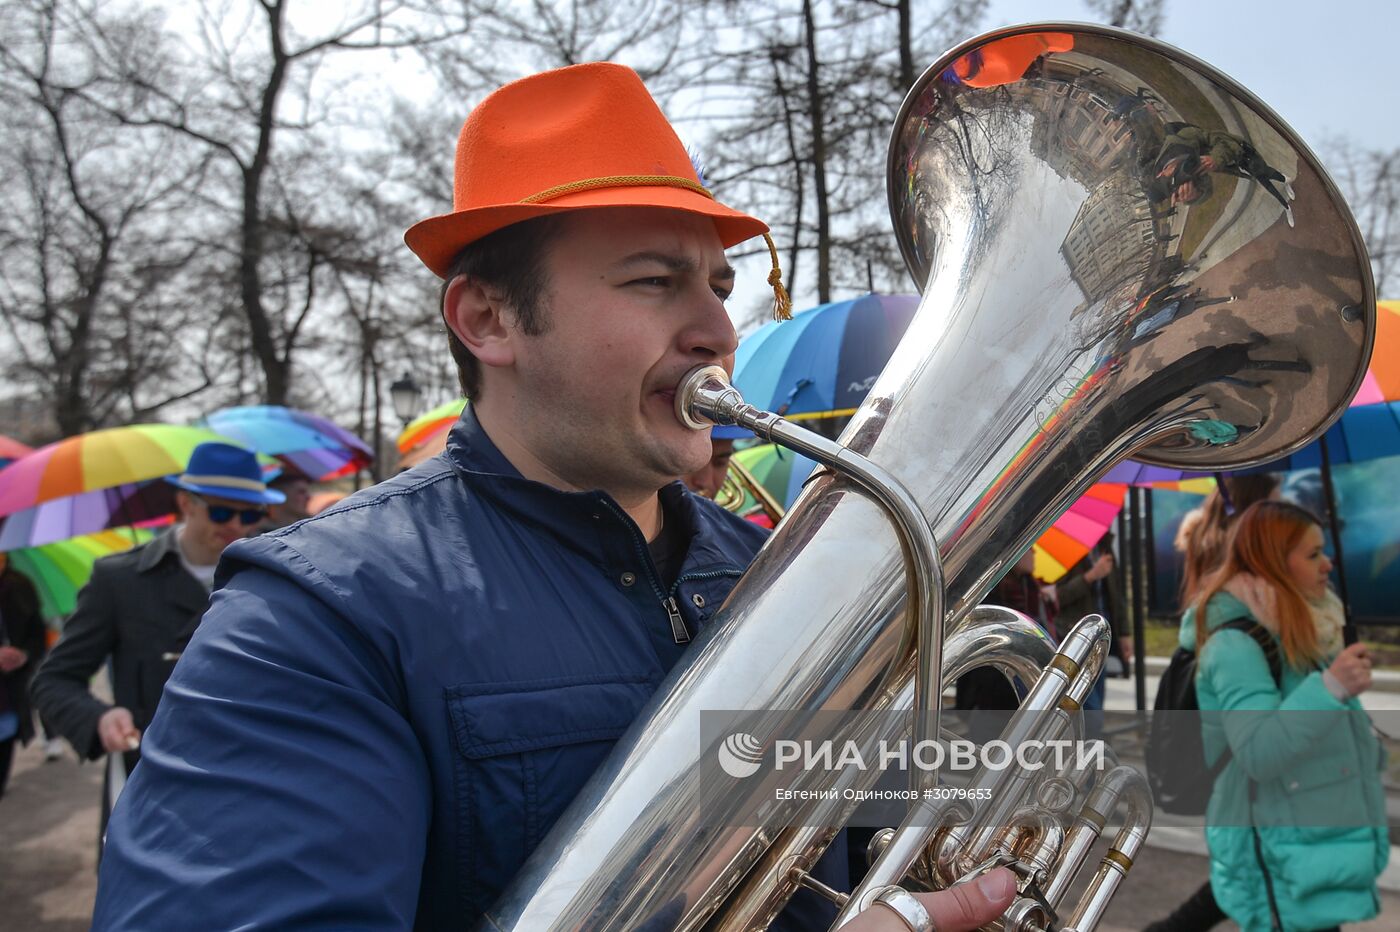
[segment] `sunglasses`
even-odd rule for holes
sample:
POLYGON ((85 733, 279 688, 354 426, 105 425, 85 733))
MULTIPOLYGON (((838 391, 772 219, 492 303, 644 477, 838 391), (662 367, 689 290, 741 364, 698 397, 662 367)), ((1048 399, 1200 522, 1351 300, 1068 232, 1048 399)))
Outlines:
POLYGON ((257 508, 240 509, 229 506, 212 504, 200 496, 193 493, 189 493, 194 498, 199 501, 205 506, 209 519, 216 524, 225 524, 237 516, 241 525, 246 526, 255 525, 267 517, 267 509, 257 508))

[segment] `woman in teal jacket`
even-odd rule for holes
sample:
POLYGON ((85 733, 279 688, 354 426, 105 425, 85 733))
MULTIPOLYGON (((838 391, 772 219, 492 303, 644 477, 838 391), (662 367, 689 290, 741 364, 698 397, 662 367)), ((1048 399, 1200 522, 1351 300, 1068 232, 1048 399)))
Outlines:
POLYGON ((1215 784, 1206 816, 1212 887, 1221 908, 1245 930, 1323 930, 1374 917, 1380 906, 1375 882, 1389 855, 1380 772, 1384 757, 1356 695, 1371 687, 1370 660, 1363 645, 1341 646, 1342 610, 1327 581, 1332 564, 1323 552, 1322 528, 1308 512, 1287 503, 1265 501, 1252 506, 1238 519, 1225 564, 1204 584, 1199 599, 1183 618, 1180 643, 1190 650, 1201 644, 1196 682, 1206 760, 1215 762, 1228 750, 1231 757, 1215 784), (1280 680, 1277 686, 1265 650, 1248 631, 1221 627, 1244 617, 1265 627, 1278 660, 1280 680))

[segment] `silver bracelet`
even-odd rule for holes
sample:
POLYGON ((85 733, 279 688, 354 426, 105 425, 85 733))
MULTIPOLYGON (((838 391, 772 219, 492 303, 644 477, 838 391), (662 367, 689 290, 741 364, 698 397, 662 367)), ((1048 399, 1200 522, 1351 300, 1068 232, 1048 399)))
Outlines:
POLYGON ((923 905, 916 897, 897 885, 891 885, 882 889, 874 898, 872 905, 881 905, 894 912, 911 932, 937 932, 931 917, 923 905))

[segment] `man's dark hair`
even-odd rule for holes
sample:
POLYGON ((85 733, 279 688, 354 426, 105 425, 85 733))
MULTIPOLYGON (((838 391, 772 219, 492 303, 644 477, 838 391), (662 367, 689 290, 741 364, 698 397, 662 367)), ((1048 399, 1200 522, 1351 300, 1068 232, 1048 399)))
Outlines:
MULTIPOLYGON (((563 215, 547 215, 513 224, 496 231, 464 247, 453 260, 444 279, 439 302, 440 309, 444 305, 449 284, 458 276, 466 276, 499 290, 516 315, 516 321, 523 333, 534 336, 544 332, 547 324, 539 304, 546 282, 544 263, 545 246, 557 235, 563 224, 563 215)), ((481 396, 481 366, 476 358, 449 328, 448 333, 449 348, 458 370, 459 381, 463 394, 471 399, 479 400, 481 396)))
POLYGON ((296 482, 304 482, 311 484, 312 480, 306 474, 290 469, 283 469, 285 470, 265 483, 268 488, 280 490, 283 486, 289 486, 296 482))

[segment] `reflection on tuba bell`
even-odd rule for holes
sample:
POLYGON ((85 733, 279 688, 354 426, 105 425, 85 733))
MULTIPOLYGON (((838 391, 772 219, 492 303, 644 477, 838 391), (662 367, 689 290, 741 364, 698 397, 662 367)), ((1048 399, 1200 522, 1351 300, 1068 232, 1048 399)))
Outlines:
MULTIPOLYGON (((1366 254, 1353 219, 1312 153, 1274 113, 1225 75, 1168 45, 1103 26, 1018 26, 963 43, 932 66, 908 93, 893 130, 889 160, 890 205, 897 239, 923 300, 898 349, 837 443, 825 447, 775 416, 750 409, 720 380, 690 379, 677 394, 682 416, 698 424, 728 420, 820 455, 823 463, 722 608, 485 919, 496 930, 762 929, 799 886, 820 887, 805 876, 844 822, 844 803, 815 799, 771 823, 753 821, 791 771, 737 777, 715 767, 716 746, 701 739, 704 714, 744 709, 774 726, 756 739, 760 751, 780 728, 833 711, 933 709, 934 716, 877 718, 937 736, 942 679, 972 665, 994 664, 1033 685, 1011 735, 1075 733, 1071 712, 1096 677, 1107 630, 1091 615, 1052 653, 1029 620, 977 604, 1018 555, 1101 474, 1124 456, 1189 470, 1233 469, 1282 457, 1317 437, 1343 410, 1362 379, 1374 332, 1374 297, 1366 254)), ((997 863, 1017 871, 1021 893, 998 929, 1093 928, 1146 833, 1152 809, 1139 775, 1113 766, 1100 773, 1038 777, 1015 770, 972 775, 991 800, 955 810, 915 804, 901 830, 876 836, 872 873, 851 896, 826 890, 848 920, 886 882, 942 888, 997 863), (1092 864, 1096 876, 1067 919, 1054 920, 1075 871, 1092 864), (1106 856, 1091 862, 1092 844, 1115 808, 1126 814, 1106 856)), ((833 741, 899 737, 861 716, 833 741)), ((879 775, 841 772, 842 787, 868 788, 879 775)))

